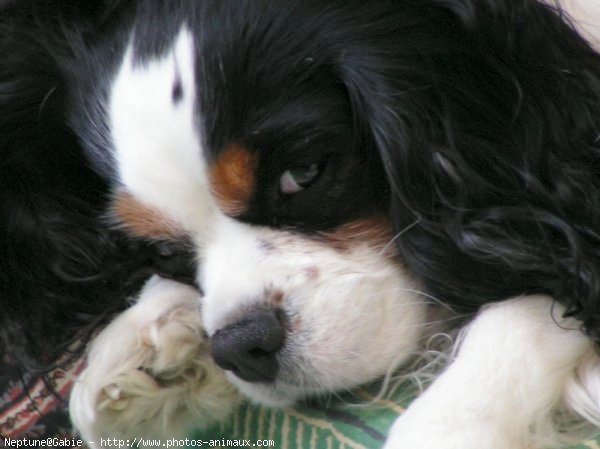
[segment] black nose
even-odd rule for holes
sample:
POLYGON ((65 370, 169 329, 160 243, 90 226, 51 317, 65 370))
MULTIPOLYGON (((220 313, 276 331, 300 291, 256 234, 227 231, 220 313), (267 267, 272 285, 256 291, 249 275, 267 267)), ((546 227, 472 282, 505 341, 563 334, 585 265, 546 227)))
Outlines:
POLYGON ((236 322, 217 331, 211 338, 212 355, 217 365, 226 370, 230 370, 238 377, 249 382, 273 382, 278 372, 277 352, 284 345, 285 333, 282 311, 276 309, 266 308, 252 311, 236 322))

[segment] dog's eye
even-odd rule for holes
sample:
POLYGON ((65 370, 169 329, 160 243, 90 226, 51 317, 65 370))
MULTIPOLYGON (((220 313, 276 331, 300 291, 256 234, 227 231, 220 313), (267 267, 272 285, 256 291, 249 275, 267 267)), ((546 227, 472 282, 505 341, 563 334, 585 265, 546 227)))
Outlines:
POLYGON ((155 243, 156 250, 159 256, 164 258, 173 257, 175 250, 172 245, 166 242, 165 242, 160 241, 155 243))
POLYGON ((282 193, 288 195, 297 193, 308 187, 317 177, 319 173, 319 167, 316 163, 311 165, 295 167, 284 172, 280 179, 280 188, 282 193))

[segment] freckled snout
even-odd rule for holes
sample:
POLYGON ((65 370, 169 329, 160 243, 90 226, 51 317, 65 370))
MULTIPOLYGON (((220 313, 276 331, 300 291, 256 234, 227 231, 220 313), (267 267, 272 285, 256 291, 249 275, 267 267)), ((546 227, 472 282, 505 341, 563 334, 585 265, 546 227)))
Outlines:
POLYGON ((211 338, 212 348, 212 355, 217 365, 226 370, 230 371, 238 377, 248 382, 269 383, 275 380, 278 370, 277 353, 283 347, 285 339, 285 329, 283 311, 273 308, 260 308, 250 312, 237 321, 216 331, 211 338))

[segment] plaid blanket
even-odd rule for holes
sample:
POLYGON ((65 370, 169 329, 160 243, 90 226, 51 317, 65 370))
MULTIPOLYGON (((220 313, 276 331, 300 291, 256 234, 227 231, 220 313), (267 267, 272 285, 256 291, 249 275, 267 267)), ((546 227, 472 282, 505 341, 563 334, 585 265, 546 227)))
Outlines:
MULTIPOLYGON (((402 413, 414 395, 414 391, 400 390, 391 398, 377 398, 377 386, 361 388, 327 403, 314 403, 283 410, 276 410, 244 403, 239 406, 230 420, 219 427, 208 431, 191 433, 190 439, 206 441, 213 439, 250 440, 251 444, 259 440, 273 440, 276 449, 377 449, 382 447, 388 430, 398 415, 402 413)), ((67 401, 74 377, 84 368, 82 360, 74 360, 62 369, 57 369, 45 376, 25 375, 5 360, 0 365, 0 448, 4 447, 4 438, 26 438, 33 439, 55 437, 65 440, 72 440, 73 434, 67 411, 67 401)), ((600 449, 600 440, 581 443, 572 449, 600 449)), ((192 442, 188 447, 199 447, 192 442)))
POLYGON ((5 447, 4 438, 10 438, 19 439, 24 438, 33 439, 53 437, 63 440, 70 440, 74 437, 67 410, 68 396, 72 386, 74 376, 81 371, 84 365, 82 360, 74 360, 64 365, 64 369, 57 369, 43 376, 24 373, 6 358, 0 361, 0 448, 5 447))
MULTIPOLYGON (((404 410, 416 392, 403 390, 399 391, 390 398, 378 398, 376 387, 358 389, 328 404, 315 404, 300 406, 285 410, 277 410, 246 404, 240 405, 230 421, 219 428, 203 432, 193 432, 189 439, 208 441, 212 439, 249 440, 252 445, 259 440, 275 440, 274 447, 278 449, 378 449, 383 446, 387 432, 395 420, 404 410)), ((570 449, 600 449, 600 439, 584 442, 570 449)), ((199 446, 189 443, 188 448, 199 446)))

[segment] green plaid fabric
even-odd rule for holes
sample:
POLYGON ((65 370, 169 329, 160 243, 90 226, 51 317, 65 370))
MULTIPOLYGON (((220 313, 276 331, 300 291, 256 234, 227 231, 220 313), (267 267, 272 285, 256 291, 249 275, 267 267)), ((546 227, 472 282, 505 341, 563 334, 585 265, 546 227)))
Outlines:
MULTIPOLYGON (((377 399, 373 392, 365 388, 325 404, 304 405, 284 410, 276 410, 244 403, 239 406, 230 421, 218 428, 209 431, 193 433, 190 438, 207 442, 212 439, 250 440, 252 445, 258 440, 274 440, 276 449, 378 449, 383 446, 386 434, 396 418, 400 415, 408 404, 407 392, 399 392, 391 399, 383 398, 377 399)), ((600 439, 596 441, 587 441, 569 449, 600 449, 600 439)))

